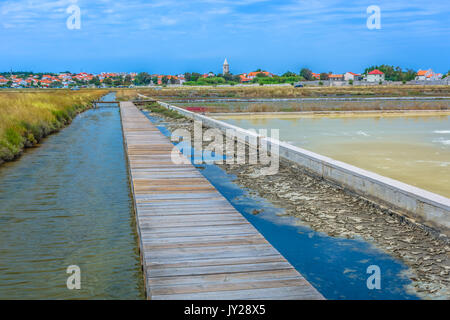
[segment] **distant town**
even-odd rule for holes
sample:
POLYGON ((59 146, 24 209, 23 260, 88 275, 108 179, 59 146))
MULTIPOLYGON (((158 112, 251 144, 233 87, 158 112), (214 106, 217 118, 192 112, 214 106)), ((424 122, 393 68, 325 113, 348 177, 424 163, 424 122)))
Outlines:
POLYGON ((234 75, 230 71, 230 66, 226 58, 221 73, 216 74, 212 72, 204 73, 190 72, 174 75, 152 74, 147 72, 133 73, 113 73, 103 72, 99 74, 93 74, 84 72, 72 73, 68 71, 59 73, 47 73, 17 72, 13 71, 0 73, 0 88, 97 88, 151 86, 199 86, 210 85, 214 86, 223 85, 247 85, 251 84, 262 85, 278 85, 282 84, 298 86, 302 86, 308 82, 314 82, 318 85, 357 85, 361 84, 418 83, 449 84, 450 71, 444 74, 435 72, 431 69, 427 69, 415 71, 410 69, 404 71, 399 67, 385 65, 369 67, 360 73, 351 71, 341 74, 335 74, 331 72, 316 73, 307 68, 301 69, 299 73, 289 71, 279 75, 260 69, 251 72, 234 75))

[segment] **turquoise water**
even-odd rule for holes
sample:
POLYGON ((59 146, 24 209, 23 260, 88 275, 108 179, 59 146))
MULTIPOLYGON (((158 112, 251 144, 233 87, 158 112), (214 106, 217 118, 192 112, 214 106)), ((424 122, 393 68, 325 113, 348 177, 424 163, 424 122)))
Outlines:
MULTIPOLYGON (((285 210, 276 207, 263 198, 251 196, 247 191, 234 183, 235 177, 228 174, 216 165, 196 165, 200 171, 217 189, 248 221, 258 229, 261 233, 306 279, 328 299, 419 299, 414 295, 410 294, 404 289, 411 281, 401 274, 408 269, 404 264, 366 242, 361 240, 350 240, 332 237, 314 231, 308 227, 295 225, 296 219, 291 217, 279 217, 285 210), (370 275, 366 272, 369 265, 378 265, 381 270, 381 290, 368 290, 366 282, 370 275), (256 215, 251 214, 256 209, 265 209, 260 214, 256 215)), ((146 113, 150 120, 155 123, 163 134, 170 137, 170 132, 159 119, 146 113)))
MULTIPOLYGON (((60 132, 49 137, 38 147, 29 150, 17 161, 3 165, 0 169, 0 299, 145 299, 134 220, 133 204, 130 192, 122 138, 119 109, 103 107, 85 112, 76 117, 71 125, 60 132), (66 270, 69 265, 78 265, 81 270, 81 290, 68 290, 66 283, 68 276, 66 270)), ((108 96, 107 101, 113 100, 115 96, 108 96)))

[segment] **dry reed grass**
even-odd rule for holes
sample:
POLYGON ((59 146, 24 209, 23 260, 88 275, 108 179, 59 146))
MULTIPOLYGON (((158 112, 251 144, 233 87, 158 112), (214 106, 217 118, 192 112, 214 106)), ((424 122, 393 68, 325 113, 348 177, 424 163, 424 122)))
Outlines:
POLYGON ((428 86, 405 85, 401 86, 371 86, 349 87, 311 87, 297 88, 285 86, 281 87, 272 86, 244 87, 168 87, 160 90, 148 89, 126 89, 122 90, 121 95, 135 95, 138 93, 157 98, 221 98, 291 98, 314 97, 328 97, 351 96, 362 97, 366 96, 370 97, 375 96, 450 96, 450 86, 428 86))
POLYGON ((47 91, 10 91, 0 92, 0 162, 11 160, 20 155, 25 147, 31 146, 37 143, 44 137, 60 129, 71 122, 76 115, 90 107, 92 101, 98 99, 107 92, 103 90, 85 90, 79 91, 57 90, 47 91))

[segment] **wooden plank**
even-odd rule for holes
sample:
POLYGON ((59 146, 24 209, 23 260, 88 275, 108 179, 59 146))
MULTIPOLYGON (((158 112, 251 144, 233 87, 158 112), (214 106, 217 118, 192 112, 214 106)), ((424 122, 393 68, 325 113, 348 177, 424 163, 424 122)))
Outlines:
POLYGON ((145 273, 147 297, 151 299, 323 299, 322 295, 309 284, 292 266, 201 174, 193 165, 187 164, 177 165, 172 162, 171 153, 180 154, 170 141, 130 102, 122 102, 120 106, 124 139, 135 206, 137 224, 143 268, 145 273))
MULTIPOLYGON (((188 267, 170 268, 165 269, 159 268, 150 269, 148 273, 149 277, 168 277, 181 276, 200 275, 213 274, 224 273, 229 274, 243 272, 268 271, 289 269, 287 270, 294 270, 292 266, 288 262, 284 261, 282 262, 275 262, 252 264, 221 265, 217 266, 188 267)), ((297 280, 299 277, 297 274, 297 280)))
POLYGON ((149 281, 151 281, 153 287, 162 287, 168 285, 172 286, 177 285, 187 285, 210 284, 236 283, 249 281, 250 280, 259 281, 279 279, 282 280, 290 280, 288 279, 298 280, 298 274, 292 269, 282 269, 278 270, 260 271, 250 272, 224 273, 204 275, 195 275, 171 277, 150 277, 149 281))
MULTIPOLYGON (((192 267, 215 266, 225 266, 229 265, 258 263, 277 262, 283 262, 285 261, 278 253, 273 255, 255 257, 235 258, 237 257, 214 259, 215 258, 205 259, 187 260, 180 262, 175 262, 171 261, 170 263, 165 262, 161 263, 157 262, 148 262, 147 267, 153 270, 160 269, 176 268, 185 267, 192 267)), ((231 274, 225 273, 230 276, 234 276, 236 273, 231 274)), ((299 273, 296 273, 297 278, 299 273)))
POLYGON ((163 285, 154 285, 150 279, 151 290, 153 295, 167 295, 193 293, 216 292, 253 289, 270 288, 279 288, 296 286, 300 286, 304 284, 306 280, 300 280, 296 278, 292 278, 288 279, 281 279, 261 281, 255 281, 253 278, 246 282, 237 282, 233 283, 227 282, 219 283, 215 283, 180 285, 171 285, 167 284, 163 285))
POLYGON ((184 299, 193 300, 249 300, 253 299, 270 300, 298 300, 302 299, 309 300, 314 300, 323 299, 319 296, 317 296, 315 289, 311 286, 297 286, 295 285, 291 287, 275 288, 252 289, 229 291, 221 291, 219 292, 215 291, 179 294, 157 295, 151 296, 155 300, 186 300, 184 299))

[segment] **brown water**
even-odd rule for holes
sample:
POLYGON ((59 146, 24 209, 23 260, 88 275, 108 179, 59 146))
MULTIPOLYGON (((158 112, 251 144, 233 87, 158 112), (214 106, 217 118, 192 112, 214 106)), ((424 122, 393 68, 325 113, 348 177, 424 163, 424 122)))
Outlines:
POLYGON ((28 151, 20 160, 0 167, 0 299, 144 299, 143 279, 138 252, 132 205, 123 146, 120 119, 118 108, 102 108, 88 111, 78 116, 69 127, 45 140, 40 147, 28 151), (81 290, 68 290, 66 284, 69 275, 65 272, 69 265, 78 265, 81 270, 81 290))
POLYGON ((227 122, 247 129, 274 128, 280 130, 280 139, 292 144, 377 173, 445 196, 450 198, 450 120, 448 115, 435 115, 431 116, 398 114, 388 115, 304 116, 296 114, 286 115, 273 115, 248 115, 226 116, 216 117, 227 122))

